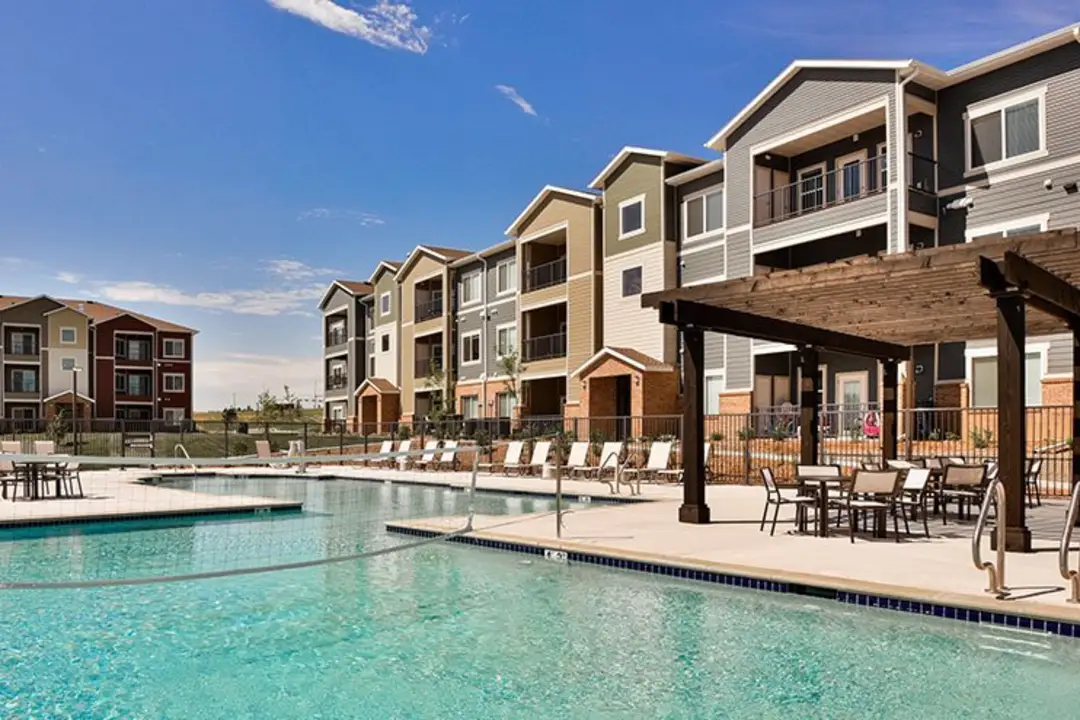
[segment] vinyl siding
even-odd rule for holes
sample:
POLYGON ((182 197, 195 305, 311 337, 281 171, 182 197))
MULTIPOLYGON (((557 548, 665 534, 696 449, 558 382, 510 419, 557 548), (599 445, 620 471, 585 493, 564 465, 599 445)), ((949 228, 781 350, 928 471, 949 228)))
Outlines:
POLYGON ((709 191, 721 191, 725 190, 722 171, 703 177, 677 188, 675 209, 670 214, 674 216, 675 235, 682 250, 689 249, 699 245, 712 243, 723 237, 722 232, 718 232, 691 240, 685 240, 686 229, 684 225, 684 207, 686 199, 691 196, 698 196, 709 191))
POLYGON ((785 239, 806 233, 821 231, 823 237, 827 237, 829 228, 843 224, 864 221, 867 227, 881 222, 878 218, 885 217, 887 200, 885 195, 875 195, 870 197, 831 207, 812 213, 755 229, 753 235, 753 240, 755 252, 782 246, 785 239))
POLYGON ((725 389, 730 390, 751 390, 753 385, 753 357, 751 351, 751 341, 747 338, 735 336, 727 336, 725 344, 725 389))
POLYGON ((520 302, 521 306, 525 309, 549 305, 559 301, 565 301, 567 294, 567 284, 563 283, 532 291, 528 293, 521 295, 520 302))
POLYGON ((1053 375, 1073 375, 1073 338, 1069 335, 1056 335, 1048 338, 1049 346, 1047 357, 1047 373, 1053 375))
MULTIPOLYGON (((567 312, 568 323, 567 354, 567 367, 570 372, 578 368, 596 353, 598 349, 594 346, 592 328, 592 318, 595 311, 592 299, 593 282, 591 277, 582 277, 569 282, 567 312)), ((567 402, 578 402, 580 398, 580 381, 567 381, 567 402)))
POLYGON ((642 293, 664 290, 664 245, 659 242, 639 250, 608 257, 605 264, 603 306, 605 318, 603 346, 632 347, 656 359, 664 359, 665 327, 659 322, 656 308, 641 308, 641 296, 622 297, 622 275, 624 270, 640 266, 642 270, 642 293))
POLYGON ((661 241, 662 160, 649 156, 631 156, 608 179, 604 193, 604 251, 607 258, 634 251, 661 241), (627 239, 619 240, 619 204, 625 200, 644 194, 645 232, 627 239))
MULTIPOLYGON (((723 245, 686 256, 679 261, 683 264, 682 271, 682 284, 686 285, 695 281, 718 276, 724 272, 724 259, 725 251, 723 245)), ((706 370, 716 370, 723 369, 725 365, 725 355, 724 336, 716 333, 706 333, 705 338, 704 357, 706 370)))
POLYGON ((728 278, 744 277, 752 274, 752 264, 750 248, 750 234, 747 230, 739 233, 729 233, 726 237, 726 274, 728 278))
POLYGON ((325 306, 324 315, 330 315, 332 310, 337 310, 343 307, 352 307, 355 297, 339 287, 331 294, 331 295, 325 306))
POLYGON ((592 269, 593 265, 592 245, 593 241, 593 222, 594 214, 599 212, 593 202, 558 194, 551 194, 522 225, 519 231, 519 237, 525 237, 564 222, 567 223, 567 270, 569 275, 575 275, 592 269))
POLYGON ((1075 120, 1080 114, 1080 43, 1069 44, 1011 65, 939 92, 939 115, 940 187, 947 188, 963 184, 965 163, 964 115, 969 105, 1015 91, 1046 85, 1046 147, 1050 156, 1031 160, 1036 163, 1080 153, 1080 124, 1075 120))

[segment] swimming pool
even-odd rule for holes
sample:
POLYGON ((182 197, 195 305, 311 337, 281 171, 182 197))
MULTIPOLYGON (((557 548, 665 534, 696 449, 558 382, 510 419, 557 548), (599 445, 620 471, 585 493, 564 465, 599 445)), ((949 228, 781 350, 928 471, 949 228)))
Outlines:
MULTIPOLYGON (((1070 716, 1080 697, 1073 681, 1080 666, 1080 643, 1058 638, 852 607, 833 602, 701 585, 588 566, 567 566, 474 548, 437 544, 360 561, 268 574, 149 586, 0 593, 0 705, 4 717, 150 718, 631 717, 761 717, 989 718, 1070 716)), ((243 554, 242 537, 265 538, 266 519, 192 521, 179 527, 50 529, 0 542, 0 568, 54 578, 71 577, 78 556, 80 575, 215 566, 222 545, 243 554)), ((293 480, 254 480, 261 494, 305 498, 312 512, 298 522, 326 522, 317 538, 290 531, 275 551, 301 557, 329 549, 397 543, 376 522, 359 523, 350 515, 361 507, 372 517, 419 517, 465 501, 440 489, 293 480)), ((478 495, 478 512, 513 511, 528 499, 478 495)))

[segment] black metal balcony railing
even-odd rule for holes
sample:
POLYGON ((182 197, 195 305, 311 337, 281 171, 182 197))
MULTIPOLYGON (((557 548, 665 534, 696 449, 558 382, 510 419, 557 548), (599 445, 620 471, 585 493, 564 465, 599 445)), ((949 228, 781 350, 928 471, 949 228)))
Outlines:
POLYGON ((757 227, 771 224, 882 193, 887 186, 887 158, 875 157, 864 161, 854 162, 830 171, 818 171, 813 174, 805 174, 796 182, 755 195, 754 208, 754 222, 757 227))
POLYGON ((566 356, 566 332, 556 334, 526 339, 523 344, 523 358, 526 362, 566 356))
POLYGON ((117 387, 116 392, 116 396, 127 397, 149 397, 151 394, 149 382, 141 383, 133 383, 129 382, 126 386, 117 387))
POLYGON ((37 393, 39 387, 36 380, 22 380, 10 379, 7 385, 7 392, 14 393, 37 393))
POLYGON ((441 372, 443 368, 442 357, 437 357, 433 358, 429 357, 415 359, 414 378, 424 378, 429 376, 433 371, 437 372, 441 372))
POLYGON ((346 335, 344 331, 332 331, 326 334, 326 347, 331 347, 341 345, 346 342, 346 335))
POLYGON ((937 196, 937 160, 913 153, 908 153, 907 181, 909 188, 937 196))
POLYGON ((341 374, 335 374, 328 377, 326 383, 326 390, 338 390, 347 388, 347 379, 345 375, 341 374))
POLYGON ((27 356, 37 356, 39 353, 38 345, 34 342, 29 342, 15 341, 10 344, 7 352, 12 355, 27 356))
POLYGON ((117 360, 144 361, 149 361, 151 356, 149 343, 141 342, 130 342, 126 343, 118 343, 115 348, 115 356, 117 360))
POLYGON ((566 282, 567 272, 567 261, 565 256, 552 261, 531 267, 527 270, 525 278, 525 288, 526 292, 545 288, 566 282))
POLYGON ((441 293, 436 293, 430 300, 422 302, 418 302, 415 307, 415 322, 420 322, 441 316, 443 312, 443 298, 441 293))

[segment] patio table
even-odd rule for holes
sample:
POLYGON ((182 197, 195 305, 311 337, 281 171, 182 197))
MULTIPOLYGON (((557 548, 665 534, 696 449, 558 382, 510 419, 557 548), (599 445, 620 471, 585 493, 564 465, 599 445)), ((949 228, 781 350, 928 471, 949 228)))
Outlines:
MULTIPOLYGON (((850 482, 852 478, 845 476, 837 476, 829 477, 796 475, 796 480, 800 494, 804 491, 807 485, 813 485, 818 498, 817 517, 817 535, 821 537, 828 537, 828 488, 836 488, 850 482)), ((805 531, 805 527, 800 528, 805 531)))
MULTIPOLYGON (((67 462, 69 455, 51 455, 38 459, 13 463, 18 467, 22 467, 30 479, 30 499, 38 499, 42 498, 42 470, 47 467, 53 465, 59 466, 67 462)), ((60 498, 62 494, 62 477, 58 466, 57 468, 55 482, 55 497, 60 498)))

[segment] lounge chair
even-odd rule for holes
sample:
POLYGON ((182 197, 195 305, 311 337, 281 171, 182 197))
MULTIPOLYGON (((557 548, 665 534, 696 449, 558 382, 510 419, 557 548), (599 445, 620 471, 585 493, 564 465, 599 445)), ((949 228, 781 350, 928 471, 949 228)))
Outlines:
POLYGON ((18 440, 13 441, 4 441, 0 442, 0 452, 11 454, 22 454, 22 443, 18 440))
MULTIPOLYGON (((272 452, 270 442, 267 440, 256 440, 256 446, 257 458, 261 460, 265 460, 269 461, 272 457, 272 452)), ((265 463, 269 466, 269 462, 265 463)))
POLYGON ((561 470, 567 475, 572 476, 581 469, 588 468, 587 460, 589 449, 589 443, 585 440, 572 443, 567 463, 561 470))
MULTIPOLYGON (((410 460, 411 456, 407 455, 401 455, 397 457, 387 459, 388 467, 392 468, 397 467, 397 469, 403 470, 407 468, 410 460)), ((411 450, 411 439, 401 440, 397 449, 397 453, 409 453, 411 450)))
MULTIPOLYGON (((684 477, 685 467, 675 469, 665 469, 656 472, 656 475, 666 480, 674 478, 675 483, 681 483, 684 477)), ((711 482, 711 478, 712 474, 710 464, 710 459, 712 444, 710 441, 705 441, 703 449, 703 463, 705 467, 706 482, 711 482)))
POLYGON ((535 474, 539 471, 539 474, 542 474, 544 466, 547 462, 551 447, 551 441, 539 441, 534 443, 531 459, 527 466, 530 473, 535 474))
MULTIPOLYGON (((393 440, 386 440, 381 442, 380 447, 377 453, 380 456, 384 456, 392 452, 393 452, 393 440)), ((368 466, 378 463, 382 463, 385 459, 384 457, 369 457, 363 463, 368 466)))
POLYGON ((640 485, 643 476, 655 479, 658 473, 668 469, 671 453, 672 443, 667 441, 658 441, 652 443, 645 468, 633 468, 623 469, 622 478, 617 478, 617 482, 623 482, 628 485, 636 484, 636 494, 640 494, 640 485))
POLYGON ((770 532, 770 536, 774 535, 780 508, 784 505, 794 505, 796 512, 796 522, 799 527, 803 526, 807 507, 814 507, 816 514, 817 500, 815 496, 802 494, 797 492, 795 496, 786 496, 782 494, 781 489, 796 489, 795 486, 783 487, 777 484, 771 468, 760 468, 767 495, 762 517, 759 527, 759 531, 763 531, 767 518, 769 507, 775 505, 770 532))
POLYGON ((522 467, 521 458, 524 447, 524 441, 510 441, 507 446, 505 454, 502 462, 497 462, 485 465, 491 472, 495 472, 495 468, 501 468, 504 475, 508 474, 511 467, 519 472, 522 467))
POLYGON ((439 445, 439 440, 430 440, 425 443, 423 454, 418 458, 413 459, 411 466, 414 468, 424 469, 435 464, 436 455, 439 445))
POLYGON ((52 455, 56 454, 54 441, 44 440, 34 441, 34 454, 43 455, 52 455))
POLYGON ((457 465, 457 455, 456 451, 458 447, 458 441, 454 440, 447 440, 443 446, 443 451, 439 456, 437 460, 432 467, 434 470, 443 469, 454 470, 457 465))

